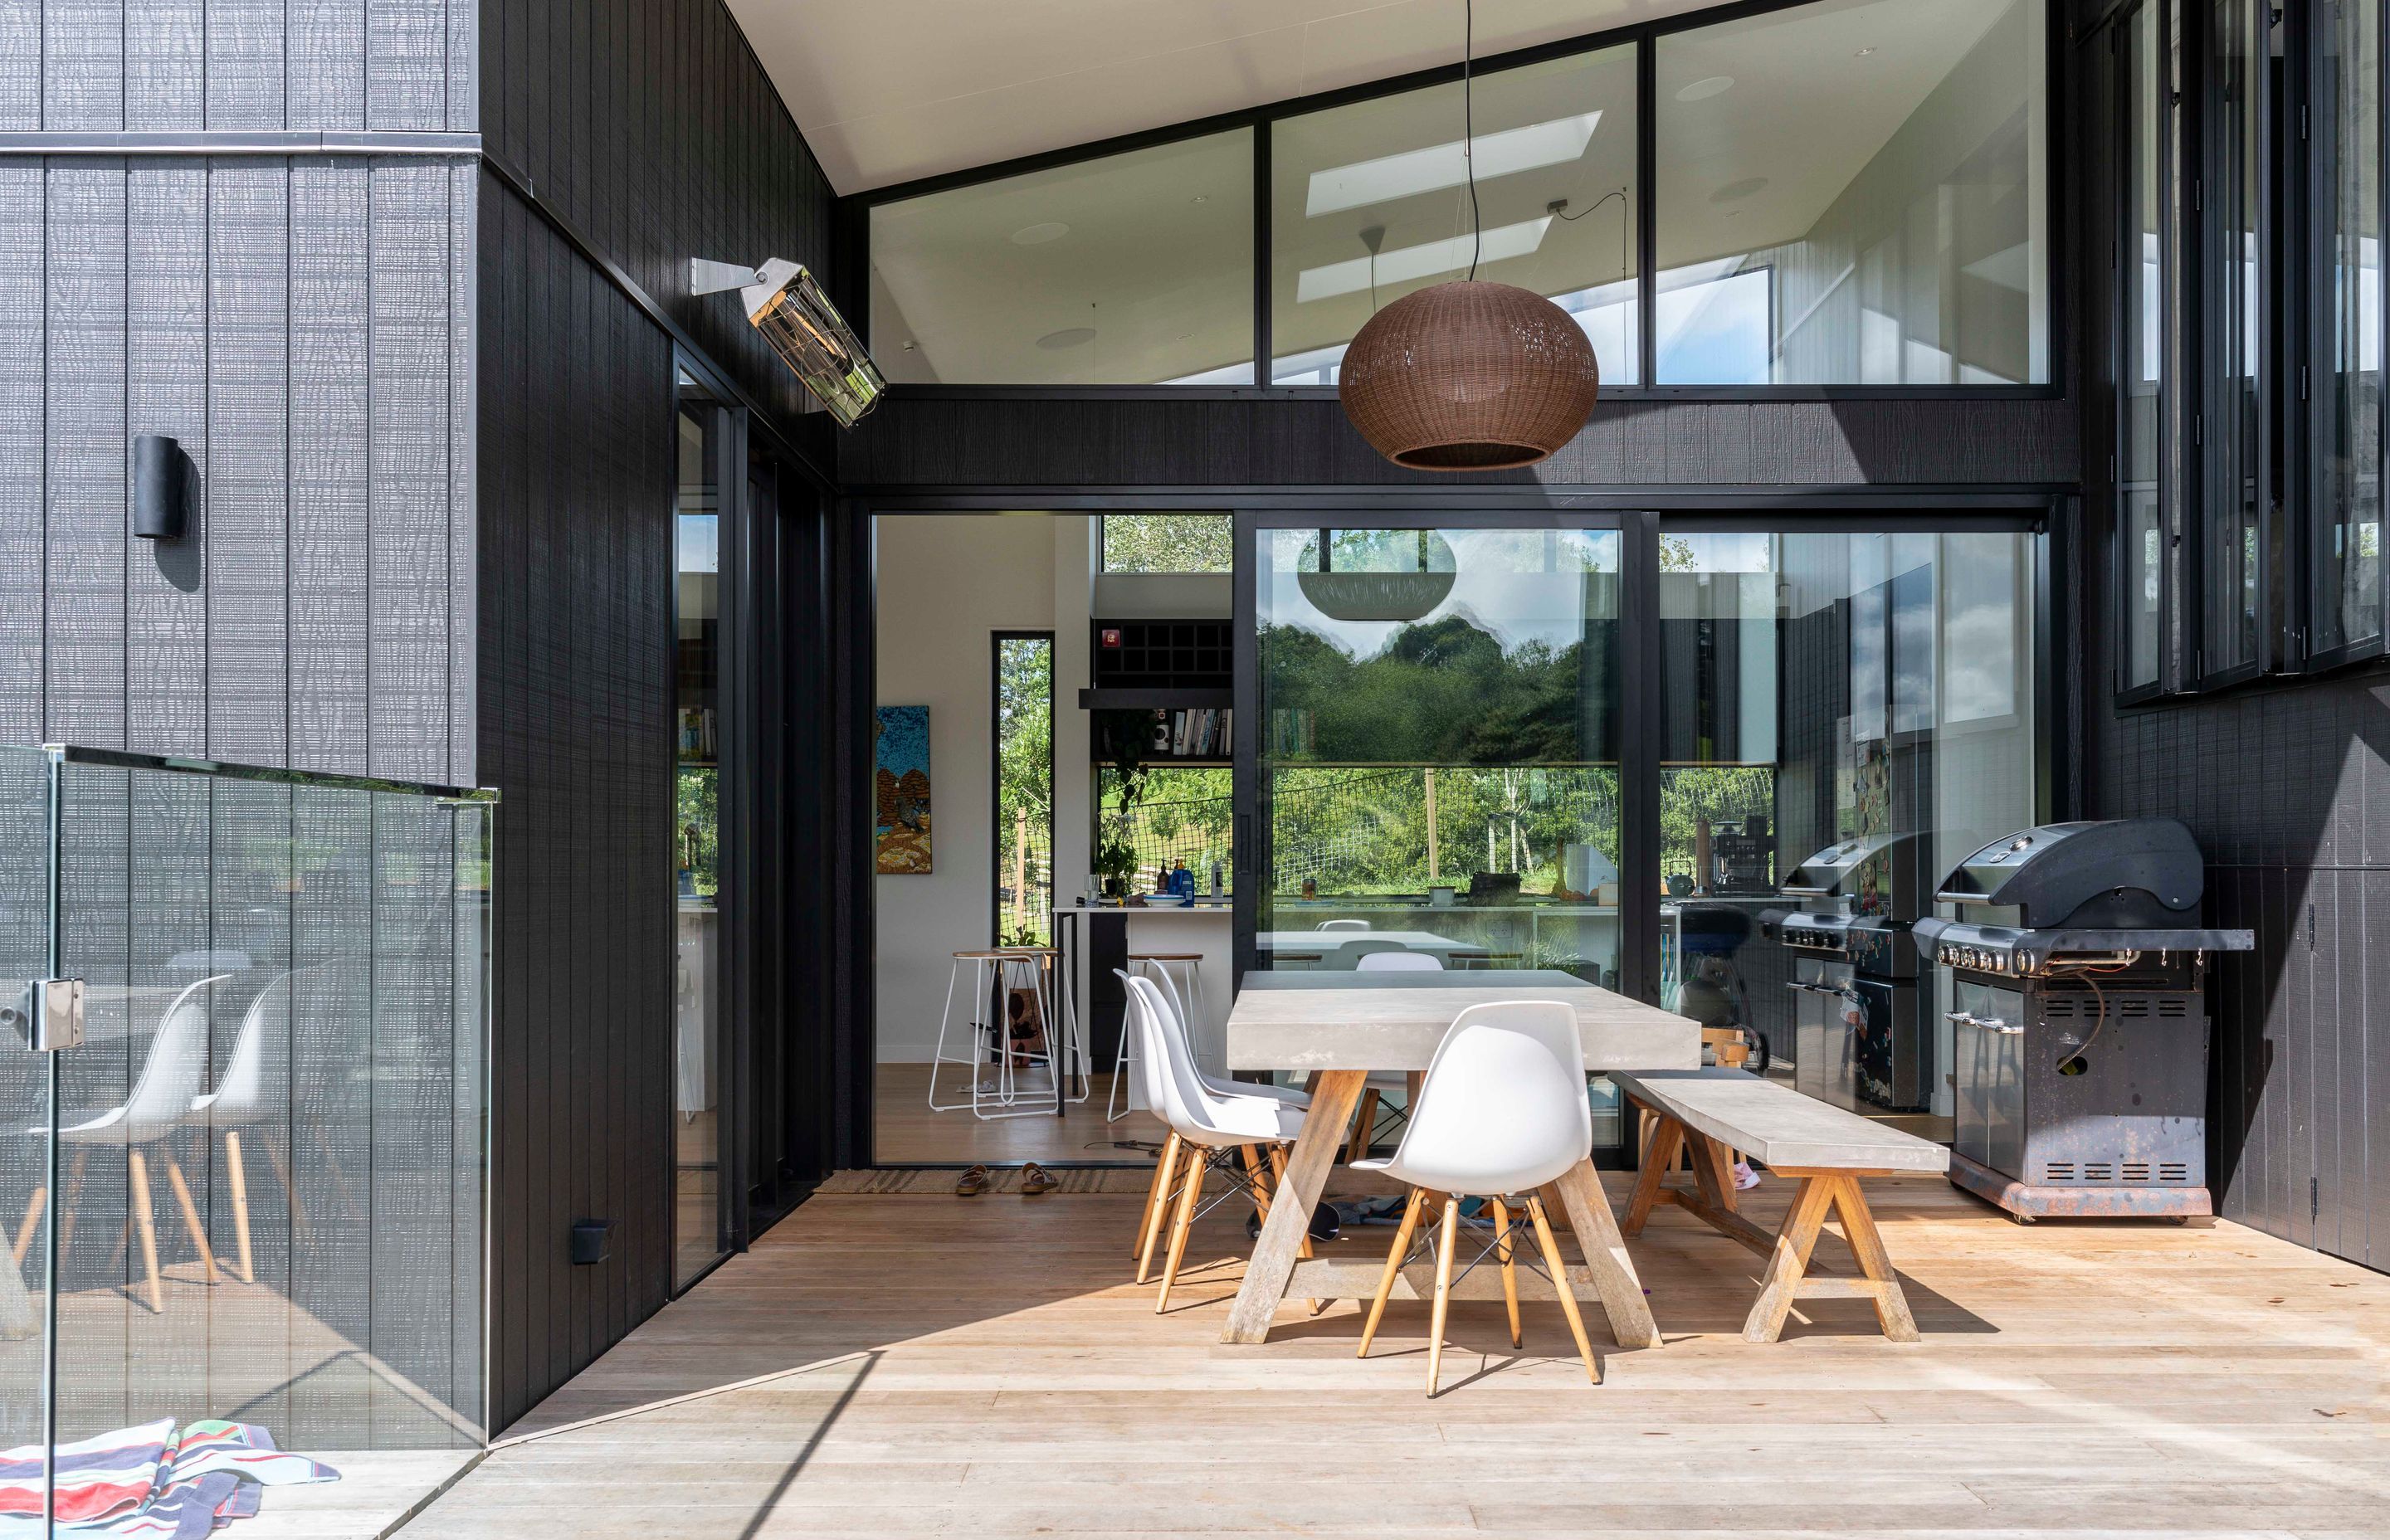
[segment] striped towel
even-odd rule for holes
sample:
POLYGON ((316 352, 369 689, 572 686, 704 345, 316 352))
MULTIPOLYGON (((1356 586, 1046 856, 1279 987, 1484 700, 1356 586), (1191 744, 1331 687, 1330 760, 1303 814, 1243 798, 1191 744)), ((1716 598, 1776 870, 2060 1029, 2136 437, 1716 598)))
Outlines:
MULTIPOLYGON (((147 1540, 196 1540, 234 1521, 258 1513, 263 1487, 335 1481, 339 1473, 315 1460, 279 1451, 264 1428, 217 1419, 201 1420, 179 1431, 171 1418, 58 1447, 57 1515, 59 1531, 83 1535, 137 1536, 147 1540)), ((37 1444, 0 1452, 0 1540, 41 1534, 43 1455, 37 1444)))

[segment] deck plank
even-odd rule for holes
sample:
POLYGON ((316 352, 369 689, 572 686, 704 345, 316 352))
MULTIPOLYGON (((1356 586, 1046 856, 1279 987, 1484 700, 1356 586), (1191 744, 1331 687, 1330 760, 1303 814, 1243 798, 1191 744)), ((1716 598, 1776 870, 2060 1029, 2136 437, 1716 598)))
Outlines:
MULTIPOLYGON (((940 1196, 817 1197, 508 1431, 509 1438, 616 1411, 632 1416, 501 1447, 405 1533, 471 1540, 571 1535, 1241 1535, 1361 1533, 1399 1540, 1502 1531, 1514 1535, 1975 1531, 2322 1534, 2375 1531, 2390 1485, 2383 1389, 2390 1354, 2390 1279, 2242 1228, 2088 1223, 2016 1225, 1934 1178, 1890 1178, 1870 1188, 1924 1341, 1885 1343, 1866 1300, 1800 1300, 1778 1344, 1740 1339, 1759 1262, 1687 1214, 1663 1208, 1631 1248, 1666 1350, 1619 1351, 1595 1312, 1587 1319, 1606 1383, 1587 1386, 1557 1310, 1528 1300, 1525 1350, 1510 1352, 1498 1301, 1456 1303, 1442 1397, 1419 1393, 1426 1306, 1398 1300, 1368 1360, 1355 1359, 1358 1310, 1340 1303, 1314 1320, 1290 1302, 1266 1344, 1223 1346, 1218 1327, 1239 1278, 1242 1213, 1227 1204, 1201 1227, 1169 1315, 1127 1281, 1123 1240, 1140 1210, 1135 1194, 960 1200, 940 1196), (803 1372, 642 1414, 638 1405, 785 1369, 803 1372)), ((1795 1184, 1773 1179, 1744 1198, 1744 1213, 1772 1228, 1795 1184)), ((1341 1260, 1383 1254, 1390 1229, 1324 1250, 1341 1260)))

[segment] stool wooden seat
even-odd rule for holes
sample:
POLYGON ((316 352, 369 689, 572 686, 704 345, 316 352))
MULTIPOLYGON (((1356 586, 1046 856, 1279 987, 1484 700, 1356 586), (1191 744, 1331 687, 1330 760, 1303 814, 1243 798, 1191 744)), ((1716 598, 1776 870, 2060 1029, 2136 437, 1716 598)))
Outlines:
POLYGON ((1203 954, 1176 952, 1134 952, 1127 955, 1130 962, 1183 962, 1200 965, 1203 958, 1203 954))

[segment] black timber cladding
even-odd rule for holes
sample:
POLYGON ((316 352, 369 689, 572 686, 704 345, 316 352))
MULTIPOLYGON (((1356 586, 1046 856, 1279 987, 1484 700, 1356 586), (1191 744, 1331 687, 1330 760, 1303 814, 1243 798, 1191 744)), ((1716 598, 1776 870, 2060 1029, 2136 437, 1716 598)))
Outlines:
POLYGON ((499 827, 493 1050, 492 1426, 501 1429, 658 1308, 668 1296, 671 1216, 669 1079, 657 1072, 671 1023, 672 657, 673 370, 669 341, 547 225, 485 177, 482 239, 482 767, 507 800, 499 827), (585 1218, 618 1221, 608 1263, 575 1268, 567 1254, 571 1224, 585 1218))
MULTIPOLYGON (((671 1273, 673 936, 672 600, 675 365, 672 336, 612 278, 623 277, 765 416, 753 441, 776 437, 826 468, 828 421, 746 323, 734 295, 687 296, 689 258, 754 263, 775 255, 827 269, 834 207, 828 183, 721 0, 490 0, 479 7, 481 122, 493 167, 482 182, 480 511, 489 549, 482 563, 483 778, 503 790, 494 1177, 493 1429, 503 1429, 663 1303, 671 1273), (565 1259, 569 1223, 581 1217, 619 1220, 610 1262, 574 1269, 565 1259)), ((790 1123, 813 1131, 828 1122, 831 1084, 811 1071, 827 1046, 802 1040, 789 1044, 790 1123)), ((806 498, 784 486, 780 502, 805 530, 756 546, 758 559, 787 560, 823 533, 806 498)), ((790 636, 819 632, 822 588, 793 583, 779 623, 790 636)), ((757 1001, 748 1033, 780 1030, 768 985, 760 996, 731 990, 725 1002, 757 1001)), ((802 1165, 820 1162, 818 1136, 791 1136, 802 1165)), ((793 955, 811 913, 793 905, 786 922, 793 955)))
POLYGON ((851 490, 970 489, 1009 486, 1160 487, 1567 487, 1684 484, 1770 487, 1891 485, 2071 485, 2079 478, 2079 408, 2062 396, 1977 400, 1602 401, 1582 431, 1549 460, 1516 471, 1439 477, 1395 467, 1377 456, 1350 426, 1335 400, 1302 397, 1156 399, 1150 394, 1069 397, 901 390, 837 443, 840 482, 851 490))
POLYGON ((689 296, 690 258, 753 264, 778 255, 826 274, 832 249, 835 200, 828 180, 721 0, 486 0, 480 7, 483 140, 486 153, 650 297, 773 420, 772 425, 827 469, 829 420, 745 320, 734 295, 689 296))

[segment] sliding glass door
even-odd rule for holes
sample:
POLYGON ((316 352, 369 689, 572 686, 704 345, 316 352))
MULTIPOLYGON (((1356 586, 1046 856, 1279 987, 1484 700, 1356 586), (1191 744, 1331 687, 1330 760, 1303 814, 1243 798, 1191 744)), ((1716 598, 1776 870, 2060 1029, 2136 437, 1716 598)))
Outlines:
POLYGON ((685 1287, 732 1247, 732 1187, 725 1178, 731 1143, 726 1081, 723 776, 726 716, 723 558, 726 490, 745 481, 734 415, 692 378, 681 376, 677 408, 674 578, 675 812, 672 843, 675 887, 675 984, 672 1022, 675 1203, 674 1287, 685 1287))
POLYGON ((1384 517, 1278 524, 1252 532, 1251 643, 1254 658, 1249 785, 1259 840, 1238 839, 1255 968, 1355 970, 1373 954, 1407 953, 1409 966, 1498 970, 1546 969, 1614 985, 1620 971, 1620 533, 1593 524, 1441 517, 1415 522, 1384 517))

